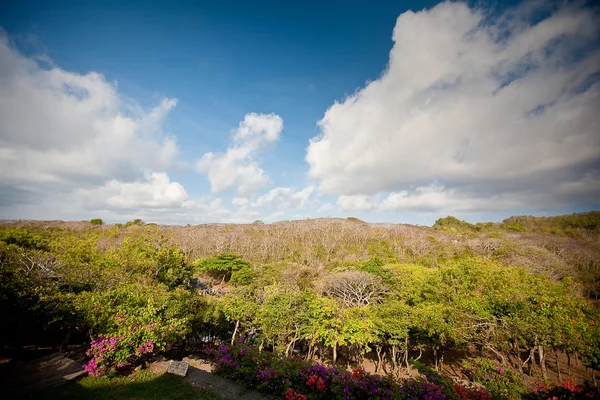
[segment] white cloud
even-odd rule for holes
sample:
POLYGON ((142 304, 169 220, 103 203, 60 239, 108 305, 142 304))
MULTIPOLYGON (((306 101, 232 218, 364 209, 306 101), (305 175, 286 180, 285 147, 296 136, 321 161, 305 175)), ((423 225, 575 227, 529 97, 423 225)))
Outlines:
POLYGON ((283 129, 283 119, 275 114, 261 114, 251 113, 246 115, 233 135, 233 143, 224 154, 206 153, 196 163, 196 171, 207 175, 211 185, 211 189, 213 193, 221 192, 230 188, 235 188, 237 193, 241 196, 248 196, 255 193, 269 182, 269 178, 254 158, 264 147, 278 140, 280 134, 283 129))
POLYGON ((326 202, 322 204, 321 204, 318 209, 317 211, 318 213, 330 211, 334 206, 330 202, 326 202))
POLYGON ((373 209, 376 205, 375 201, 368 196, 362 195, 343 195, 338 198, 336 205, 342 210, 345 211, 364 211, 373 209))
POLYGON ((235 196, 232 200, 232 204, 238 206, 245 206, 249 204, 250 202, 250 200, 246 198, 236 197, 235 196))
POLYGON ((177 105, 177 100, 165 98, 153 109, 144 110, 138 104, 126 99, 118 92, 116 83, 107 81, 101 74, 94 72, 81 74, 65 71, 48 61, 47 56, 37 55, 30 58, 25 57, 12 47, 7 36, 0 32, 0 187, 0 214, 4 218, 86 218, 94 210, 107 210, 106 213, 145 208, 175 207, 188 197, 180 183, 170 181, 166 173, 151 173, 156 170, 165 171, 175 164, 179 152, 175 138, 162 132, 162 124, 167 114, 177 105))
POLYGON ((314 190, 314 186, 309 186, 299 191, 295 191, 291 188, 285 187, 278 187, 271 190, 264 195, 258 197, 250 206, 254 208, 279 209, 299 209, 306 206, 310 197, 314 190))
POLYGON ((64 185, 69 187, 102 183, 108 179, 132 180, 149 170, 170 168, 178 152, 175 138, 162 134, 161 125, 166 115, 178 102, 174 99, 163 99, 158 106, 147 112, 135 104, 126 101, 118 94, 116 83, 107 82, 103 76, 94 72, 83 74, 68 72, 56 67, 44 70, 36 61, 24 57, 11 47, 6 36, 0 33, 0 181, 21 184, 37 184, 50 183, 64 185))
POLYGON ((519 202, 509 196, 501 196, 497 195, 489 198, 471 198, 454 189, 447 189, 441 186, 431 185, 432 186, 418 187, 413 191, 391 192, 384 200, 377 204, 377 208, 381 210, 406 210, 426 212, 467 212, 492 211, 503 209, 516 208, 520 206, 519 202))
POLYGON ((340 196, 338 206, 344 209, 367 210, 374 206, 366 196, 393 192, 379 205, 387 209, 446 208, 479 209, 511 208, 535 203, 540 207, 558 207, 571 201, 592 202, 600 198, 600 142, 599 127, 600 83, 592 75, 600 71, 600 51, 594 41, 600 29, 598 15, 585 8, 563 7, 535 25, 529 22, 541 3, 528 3, 495 19, 480 10, 469 8, 466 4, 445 2, 429 10, 405 13, 398 17, 393 34, 394 44, 387 69, 382 76, 342 102, 332 105, 319 123, 321 135, 311 140, 306 155, 310 176, 318 181, 321 192, 340 196), (565 195, 558 188, 583 187, 580 197, 565 195))
POLYGON ((180 183, 172 182, 166 173, 153 173, 147 175, 143 180, 129 183, 112 180, 108 182, 102 187, 89 190, 80 190, 76 192, 76 196, 80 196, 84 199, 88 207, 94 205, 98 208, 103 209, 124 209, 153 208, 164 208, 181 207, 188 198, 188 194, 180 183))
POLYGON ((271 214, 264 218, 265 221, 272 222, 277 220, 281 220, 281 217, 283 217, 285 213, 280 211, 278 211, 271 214))

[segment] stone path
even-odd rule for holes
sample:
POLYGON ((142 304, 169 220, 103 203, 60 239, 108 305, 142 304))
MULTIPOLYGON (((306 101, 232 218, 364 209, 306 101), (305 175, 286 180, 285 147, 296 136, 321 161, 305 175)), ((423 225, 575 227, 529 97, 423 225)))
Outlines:
POLYGON ((63 353, 56 352, 29 362, 21 362, 3 365, 0 383, 5 394, 8 394, 10 398, 24 397, 41 390, 66 382, 77 379, 85 374, 83 370, 82 365, 66 357, 63 353))
MULTIPOLYGON (((248 390, 242 385, 228 379, 222 378, 211 373, 212 367, 202 359, 191 357, 185 357, 182 361, 189 363, 188 375, 184 378, 193 385, 207 389, 219 396, 224 400, 280 400, 280 397, 264 394, 254 390, 248 390)), ((156 374, 166 373, 170 361, 165 360, 156 362, 150 365, 150 370, 156 374)))

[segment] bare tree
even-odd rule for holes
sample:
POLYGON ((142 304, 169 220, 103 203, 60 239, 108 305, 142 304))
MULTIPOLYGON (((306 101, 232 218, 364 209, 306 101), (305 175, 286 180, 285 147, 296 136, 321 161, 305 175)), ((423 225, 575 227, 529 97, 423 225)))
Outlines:
POLYGON ((352 307, 357 307, 366 306, 372 303, 380 300, 382 296, 386 293, 386 289, 380 277, 374 275, 366 272, 358 271, 344 271, 329 276, 325 281, 323 285, 323 291, 326 295, 338 298, 346 305, 352 307))

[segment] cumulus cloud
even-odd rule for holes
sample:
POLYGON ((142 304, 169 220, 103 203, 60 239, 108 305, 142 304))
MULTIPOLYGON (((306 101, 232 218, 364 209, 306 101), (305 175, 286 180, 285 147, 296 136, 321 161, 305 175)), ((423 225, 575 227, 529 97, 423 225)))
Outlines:
POLYGON ((243 197, 254 194, 269 182, 269 178, 255 159, 256 155, 268 145, 278 140, 283 128, 283 119, 276 114, 263 114, 251 113, 246 115, 233 134, 233 143, 224 154, 206 153, 196 163, 196 171, 207 175, 210 182, 212 193, 218 193, 230 188, 235 188, 237 193, 243 197))
POLYGON ((65 71, 59 68, 44 69, 36 61, 24 57, 11 47, 6 36, 0 33, 0 179, 4 182, 33 183, 48 183, 74 185, 89 183, 101 183, 107 179, 131 180, 152 169, 164 169, 170 167, 178 153, 175 139, 162 133, 161 124, 167 114, 178 102, 174 99, 163 99, 158 106, 147 112, 136 105, 128 103, 118 94, 116 83, 107 82, 103 76, 97 73, 79 74, 65 71))
POLYGON ((306 206, 310 197, 314 190, 314 186, 309 186, 299 191, 295 191, 291 188, 285 187, 278 187, 271 190, 265 194, 258 197, 255 201, 251 203, 251 207, 255 208, 272 209, 299 209, 306 206))
POLYGON ((146 110, 119 93, 116 82, 109 82, 101 74, 94 72, 79 74, 60 69, 41 55, 26 57, 13 47, 5 34, 0 32, 0 183, 3 189, 0 194, 0 214, 5 218, 69 218, 86 217, 91 210, 131 210, 143 208, 161 208, 179 206, 187 200, 187 193, 181 184, 170 180, 165 171, 174 165, 178 156, 178 147, 174 137, 163 133, 162 124, 167 115, 178 104, 176 99, 163 98, 154 108, 146 110))
POLYGON ((325 203, 320 204, 317 210, 318 213, 326 212, 331 210, 334 208, 333 204, 329 202, 325 202, 325 203))
POLYGON ((599 133, 600 110, 600 51, 597 40, 600 28, 599 16, 588 9, 572 5, 542 10, 546 3, 527 3, 497 17, 459 2, 445 2, 429 10, 404 13, 398 17, 393 33, 394 45, 390 53, 389 63, 383 75, 343 101, 332 105, 319 123, 321 134, 310 141, 306 156, 310 176, 317 181, 321 192, 340 196, 337 205, 344 210, 368 210, 374 207, 388 209, 503 209, 521 206, 560 207, 574 201, 590 204, 600 198, 600 137, 599 133), (389 196, 375 205, 370 197, 378 194, 389 196), (532 22, 535 15, 549 15, 544 20, 532 22))
POLYGON ((264 220, 269 222, 273 222, 279 220, 283 217, 285 213, 281 211, 277 211, 265 217, 264 220))
POLYGON ((370 210, 376 207, 376 200, 374 200, 365 195, 342 195, 337 200, 336 204, 341 210, 346 211, 363 211, 370 210))
POLYGON ((166 173, 153 173, 147 175, 143 180, 134 182, 121 182, 114 179, 109 181, 102 187, 89 190, 80 190, 75 193, 85 199, 88 205, 94 205, 98 208, 135 209, 142 207, 155 208, 164 208, 181 207, 188 198, 188 195, 183 186, 177 182, 172 182, 166 173))

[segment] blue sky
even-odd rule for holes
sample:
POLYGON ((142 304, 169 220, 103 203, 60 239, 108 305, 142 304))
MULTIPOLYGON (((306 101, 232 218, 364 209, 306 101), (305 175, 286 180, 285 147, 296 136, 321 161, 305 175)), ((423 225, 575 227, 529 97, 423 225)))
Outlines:
POLYGON ((551 215, 599 208, 600 156, 597 77, 599 70, 598 10, 584 4, 515 3, 357 2, 264 2, 4 1, 0 7, 1 41, 0 86, 6 97, 0 104, 0 164, 4 165, 0 180, 0 218, 85 219, 99 216, 113 222, 139 217, 163 223, 241 222, 327 216, 357 216, 366 220, 430 224, 438 217, 452 214, 471 221, 497 220, 513 214, 551 215))

